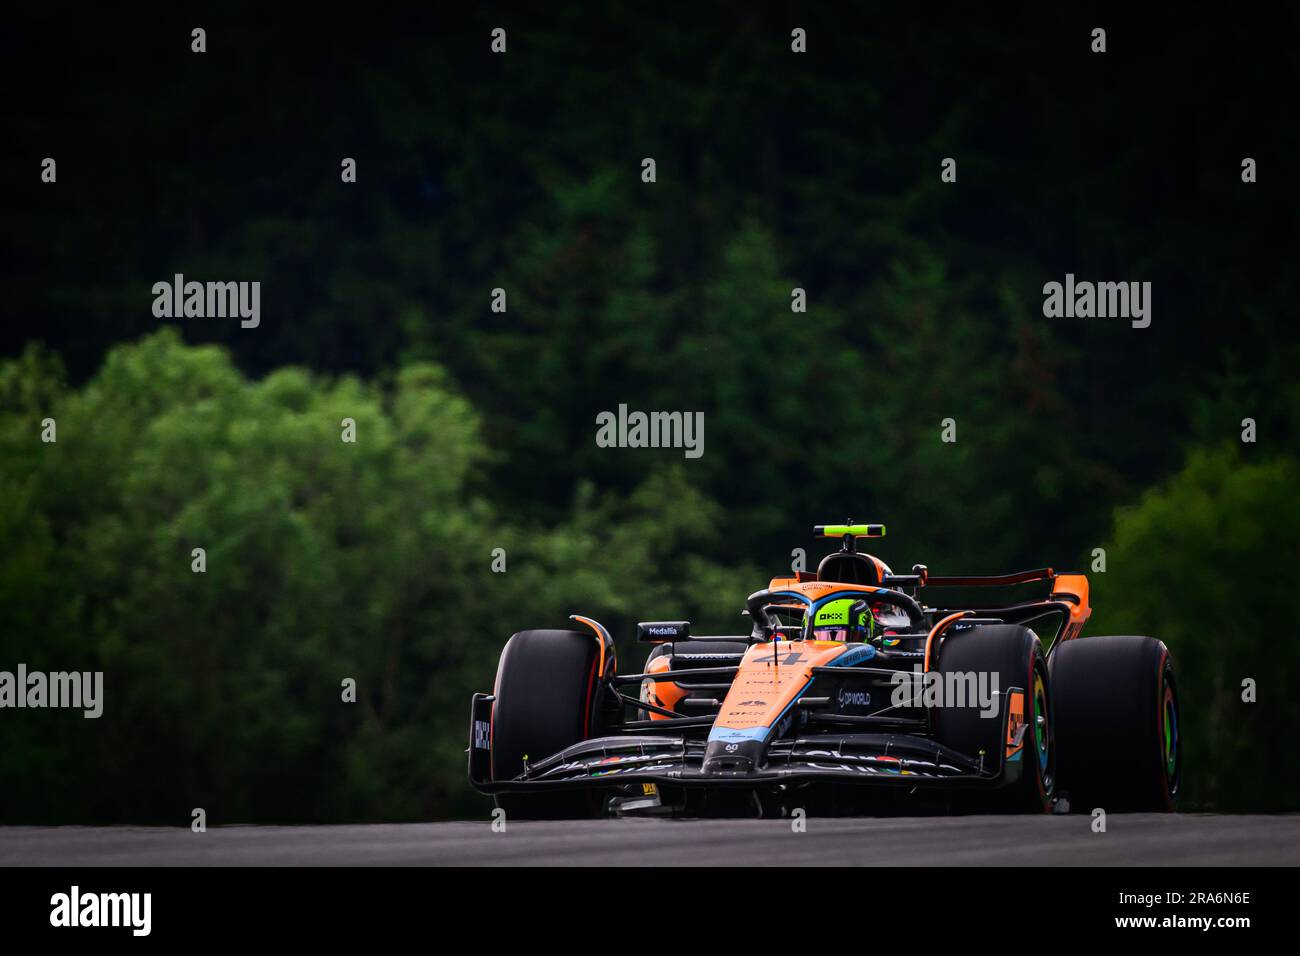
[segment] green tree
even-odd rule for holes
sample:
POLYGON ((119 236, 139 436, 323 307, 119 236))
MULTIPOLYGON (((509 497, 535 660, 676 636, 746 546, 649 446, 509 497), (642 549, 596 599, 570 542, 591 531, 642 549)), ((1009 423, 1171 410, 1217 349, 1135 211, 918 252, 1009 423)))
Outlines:
MULTIPOLYGON (((3 419, 4 501, 0 526, 24 544, 0 565, 0 592, 7 598, 3 658, 36 668, 104 670, 107 698, 102 719, 69 721, 64 714, 29 715, 22 725, 5 722, 6 804, 59 819, 178 819, 199 804, 216 820, 419 814, 443 805, 458 784, 437 768, 450 757, 467 669, 481 664, 489 652, 465 636, 475 616, 471 543, 489 523, 487 506, 466 491, 483 453, 476 416, 435 365, 407 366, 385 389, 285 368, 256 383, 243 379, 218 347, 186 347, 169 331, 115 350, 85 390, 65 393, 49 408, 59 427, 57 445, 37 441, 30 399, 9 404, 3 419), (95 782, 37 801, 50 779, 95 782), (341 681, 357 681, 357 706, 341 703, 341 681), (356 420, 357 442, 341 441, 344 418, 356 420), (206 551, 206 573, 192 571, 193 548, 206 551)), ((23 367, 5 369, 6 395, 40 394, 42 383, 21 383, 23 367)))
POLYGON ((625 642, 638 618, 690 616, 708 626, 744 629, 738 610, 756 572, 748 566, 719 566, 707 557, 721 532, 721 509, 687 482, 681 465, 654 468, 626 496, 581 484, 562 521, 548 524, 528 515, 499 519, 480 471, 486 456, 477 415, 437 365, 412 362, 381 385, 282 368, 255 382, 240 375, 221 348, 185 346, 171 330, 111 351, 102 370, 82 389, 64 389, 58 363, 36 348, 0 366, 0 533, 0 599, 6 611, 0 660, 43 671, 103 671, 106 683, 103 717, 91 721, 71 712, 9 711, 0 726, 0 820, 186 822, 191 807, 204 806, 211 821, 417 819, 483 809, 464 779, 465 714, 470 692, 490 688, 497 656, 512 630, 566 626, 572 612, 596 616, 618 634, 635 667, 642 652, 625 642), (57 419, 57 443, 40 442, 40 421, 57 419), (507 573, 492 573, 492 551, 506 549, 507 573), (356 681, 356 704, 342 701, 344 679, 356 681), (355 442, 343 441, 345 419, 355 424, 355 442), (195 572, 195 548, 204 549, 205 571, 195 572))
POLYGON ((1174 656, 1181 696, 1187 801, 1192 806, 1222 809, 1294 809, 1300 805, 1300 775, 1286 743, 1300 734, 1300 710, 1293 691, 1300 676, 1300 646, 1292 635, 1294 556, 1300 544, 1300 514, 1294 506, 1300 465, 1290 456, 1260 461, 1229 445, 1195 451, 1182 471, 1116 515, 1113 535, 1107 547, 1107 573, 1093 576, 1095 615, 1089 633, 1149 634, 1166 642, 1174 656), (1243 681, 1256 684, 1257 703, 1243 702, 1243 681))

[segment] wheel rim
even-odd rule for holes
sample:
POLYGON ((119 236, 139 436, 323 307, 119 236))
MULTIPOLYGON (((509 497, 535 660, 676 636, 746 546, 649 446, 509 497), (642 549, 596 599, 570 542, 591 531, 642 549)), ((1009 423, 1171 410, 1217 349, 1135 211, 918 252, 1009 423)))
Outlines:
POLYGON ((1048 774, 1050 759, 1050 730, 1045 686, 1041 673, 1035 671, 1033 711, 1035 738, 1039 768, 1045 782, 1049 779, 1048 774))
POLYGON ((1171 783, 1175 780, 1178 769, 1178 719, 1177 708, 1172 687, 1166 684, 1164 695, 1163 710, 1163 720, 1164 728, 1163 741, 1165 770, 1167 778, 1171 783))

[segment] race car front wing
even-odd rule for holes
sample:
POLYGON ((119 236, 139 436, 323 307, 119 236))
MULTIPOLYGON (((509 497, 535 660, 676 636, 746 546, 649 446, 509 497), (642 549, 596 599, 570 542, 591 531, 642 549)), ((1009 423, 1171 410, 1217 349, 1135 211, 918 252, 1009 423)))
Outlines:
MULTIPOLYGON (((1009 758, 1002 753, 965 755, 924 736, 892 733, 816 733, 775 740, 766 749, 761 767, 743 770, 705 770, 706 741, 677 733, 598 737, 582 741, 552 755, 526 763, 523 773, 513 779, 493 780, 491 774, 491 695, 475 694, 472 702, 469 774, 472 785, 483 793, 583 788, 642 783, 671 784, 686 787, 752 787, 759 785, 832 780, 874 785, 931 786, 998 786, 1016 781, 1021 773, 1023 748, 1017 747, 1009 758)), ((1010 708, 1002 707, 1003 740, 1008 740, 1010 708)))

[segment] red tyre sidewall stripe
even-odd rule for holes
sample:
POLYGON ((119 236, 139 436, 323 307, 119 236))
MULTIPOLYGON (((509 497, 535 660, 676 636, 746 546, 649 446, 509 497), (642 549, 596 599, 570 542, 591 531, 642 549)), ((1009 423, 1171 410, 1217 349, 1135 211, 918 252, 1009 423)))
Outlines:
POLYGON ((585 740, 590 736, 591 720, 591 709, 596 672, 599 660, 599 656, 594 656, 592 661, 587 688, 583 723, 581 729, 581 738, 585 740))

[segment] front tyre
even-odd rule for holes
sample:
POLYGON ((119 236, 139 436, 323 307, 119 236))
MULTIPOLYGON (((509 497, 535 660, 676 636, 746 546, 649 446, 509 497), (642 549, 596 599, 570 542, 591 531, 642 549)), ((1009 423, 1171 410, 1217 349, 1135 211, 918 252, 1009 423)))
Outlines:
POLYGON ((1051 670, 1057 710, 1061 789, 1068 792, 1072 808, 1086 813, 1098 807, 1110 812, 1172 812, 1181 783, 1182 745, 1179 703, 1172 659, 1166 646, 1154 638, 1139 636, 1103 636, 1070 640, 1052 650, 1051 670))
MULTIPOLYGON (((560 630, 529 630, 515 633, 502 651, 495 684, 491 737, 492 780, 511 779, 524 772, 524 761, 537 762, 589 737, 599 719, 596 705, 599 647, 593 634, 560 630)), ((498 793, 495 804, 506 811, 507 819, 575 819, 595 816, 598 805, 591 791, 561 791, 498 793)))
POLYGON ((985 625, 950 634, 941 644, 937 669, 942 675, 987 675, 989 687, 996 678, 1000 704, 995 715, 985 716, 980 706, 955 706, 947 700, 935 716, 940 742, 974 758, 982 753, 987 761, 1006 761, 1011 782, 975 802, 980 809, 1044 813, 1052 807, 1056 774, 1056 747, 1053 689, 1040 640, 1031 629, 1016 625, 985 625), (1011 725, 1018 738, 1009 746, 1005 736, 1004 712, 1011 703, 1010 688, 1022 690, 1019 729, 1011 725))

